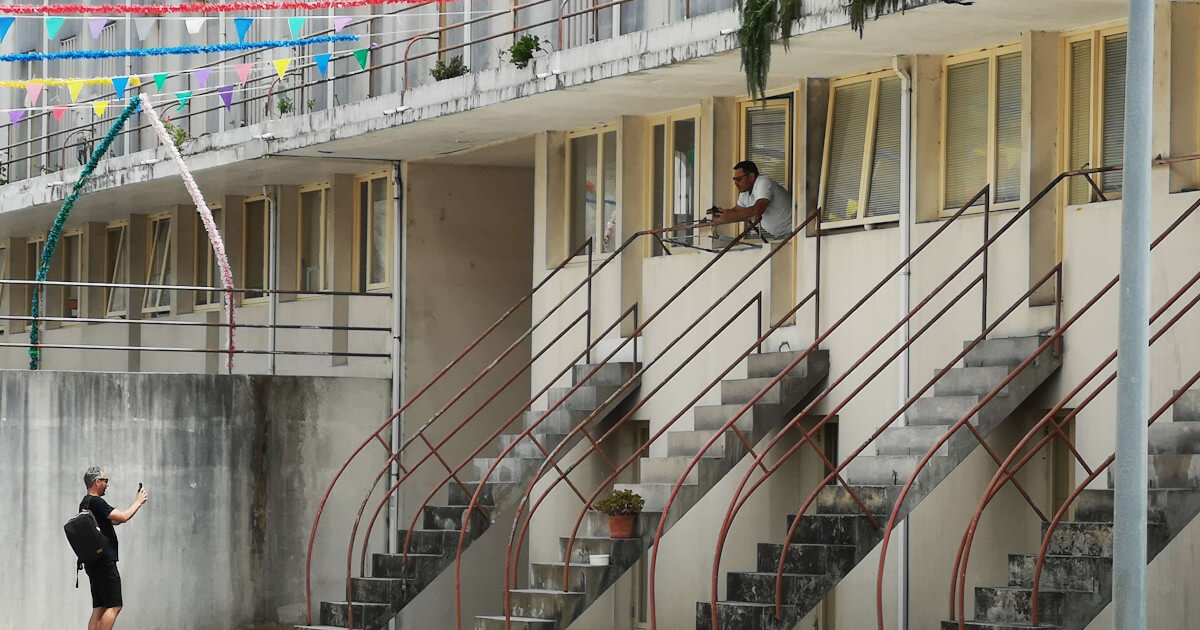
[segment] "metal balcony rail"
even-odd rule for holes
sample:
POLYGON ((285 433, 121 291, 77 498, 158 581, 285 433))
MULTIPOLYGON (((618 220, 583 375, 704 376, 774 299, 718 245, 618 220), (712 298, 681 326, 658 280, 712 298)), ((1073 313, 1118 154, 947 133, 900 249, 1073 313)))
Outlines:
MULTIPOLYGON (((720 325, 649 392, 641 398, 596 441, 587 434, 586 427, 597 417, 596 412, 585 418, 559 444, 535 474, 526 488, 514 517, 506 550, 504 607, 507 628, 511 621, 511 590, 518 579, 519 566, 513 561, 519 557, 529 528, 538 509, 560 481, 565 481, 574 488, 567 476, 593 454, 602 455, 611 472, 586 499, 575 491, 582 505, 565 552, 566 561, 564 572, 569 574, 571 553, 579 526, 587 512, 602 492, 609 487, 613 480, 631 465, 688 410, 746 357, 755 352, 761 352, 761 344, 805 305, 815 300, 819 292, 819 285, 775 322, 765 334, 762 330, 762 291, 758 292, 720 325), (749 309, 751 305, 757 305, 756 319, 758 338, 714 380, 651 438, 617 467, 601 449, 605 443, 678 374, 749 309), (580 432, 588 436, 591 445, 564 470, 554 463, 559 475, 550 481, 526 514, 534 489, 548 469, 572 440, 580 432)), ((817 239, 819 243, 819 213, 814 213, 788 236, 774 244, 770 252, 749 269, 648 362, 638 367, 628 382, 638 379, 657 363, 732 295, 749 278, 811 224, 817 225, 817 239)), ((735 433, 752 453, 754 447, 736 427, 735 433)), ((456 561, 461 567, 461 547, 456 561)), ((622 393, 618 391, 610 400, 622 393)))
MULTIPOLYGON (((1063 440, 1072 455, 1090 476, 1081 488, 1085 488, 1099 473, 1092 468, 1063 431, 1069 423, 1115 380, 1115 372, 1110 375, 1075 407, 1059 420, 1055 419, 1070 402, 1115 361, 1118 353, 1114 351, 1107 357, 1042 417, 1016 445, 988 484, 977 509, 970 520, 956 553, 950 592, 950 619, 958 621, 960 629, 965 629, 965 586, 967 567, 975 532, 983 512, 1007 482, 1013 478, 1044 447, 1057 438, 1063 440), (1048 433, 1013 466, 1013 461, 1043 428, 1048 433)), ((1151 326, 1181 299, 1185 293, 1200 281, 1199 271, 1151 316, 1149 322, 1151 326)), ((1152 251, 1200 207, 1200 201, 1196 201, 1150 244, 1152 251)), ((1200 301, 1200 294, 1176 313, 1150 340, 1151 346, 1200 301)), ((1119 280, 1115 278, 1102 290, 1101 296, 1115 286, 1119 280)), ((1061 511, 1064 515, 1073 500, 1073 495, 1061 511)), ((1034 596, 1034 611, 1038 607, 1034 596)))
MULTIPOLYGON (((404 45, 405 53, 401 59, 327 77, 313 79, 295 87, 287 87, 274 73, 250 78, 240 90, 241 94, 265 93, 234 99, 231 106, 248 108, 262 103, 264 119, 269 117, 272 100, 281 95, 299 93, 293 102, 302 104, 318 87, 364 75, 372 79, 381 71, 401 68, 404 90, 409 89, 409 61, 462 50, 500 38, 518 36, 546 26, 555 26, 558 32, 556 50, 565 50, 564 29, 571 20, 582 19, 598 24, 599 12, 634 1, 630 0, 591 1, 591 6, 567 13, 564 3, 558 3, 557 16, 527 25, 519 25, 519 13, 556 0, 537 0, 524 4, 514 0, 510 8, 486 11, 481 16, 427 30, 408 38, 372 45, 371 50, 377 52, 404 45), (439 44, 435 50, 409 56, 414 43, 425 40, 447 41, 454 31, 461 33, 462 43, 450 45, 439 44), (471 39, 471 27, 507 17, 511 24, 495 33, 471 39)), ((85 129, 95 130, 95 122, 84 126, 50 132, 23 140, 15 140, 17 126, 13 124, 0 125, 0 132, 6 132, 9 139, 7 155, 0 162, 0 169, 7 170, 9 182, 20 179, 16 165, 26 162, 25 177, 34 177, 34 165, 48 170, 50 158, 57 152, 62 161, 67 150, 90 150, 92 139, 80 139, 72 143, 69 136, 85 129), (41 151, 33 151, 41 143, 47 144, 41 151), (61 137, 61 146, 50 146, 61 137), (24 155, 13 155, 23 151, 24 155)), ((367 24, 373 29, 375 21, 411 12, 417 20, 424 5, 410 5, 382 14, 362 16, 345 27, 350 28, 367 24)), ((180 125, 208 114, 226 111, 222 102, 210 107, 195 109, 169 117, 172 123, 180 125)), ((222 57, 217 61, 201 64, 196 68, 207 68, 255 59, 261 50, 222 57)), ((20 122, 32 130, 39 124, 47 129, 52 112, 34 113, 20 122)), ((311 76, 319 70, 312 57, 297 65, 287 76, 311 76)), ((120 133, 137 135, 151 127, 147 124, 127 127, 120 133)), ((100 96, 79 101, 83 103, 116 98, 115 92, 106 92, 100 96)), ((367 93, 350 100, 376 96, 373 81, 368 80, 367 93)), ((216 94, 216 88, 197 92, 194 97, 216 94)), ((311 34, 317 36, 333 33, 334 29, 324 29, 311 34)), ((683 19, 691 16, 689 1, 683 19)), ((66 163, 57 165, 56 170, 66 170, 66 163)), ((164 103, 169 109, 176 103, 164 103)))

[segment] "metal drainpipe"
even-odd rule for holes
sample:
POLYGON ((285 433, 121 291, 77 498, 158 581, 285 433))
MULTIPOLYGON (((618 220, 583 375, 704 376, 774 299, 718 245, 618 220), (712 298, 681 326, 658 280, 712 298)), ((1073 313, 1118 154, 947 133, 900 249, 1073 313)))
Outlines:
POLYGON ((1113 627, 1135 629, 1146 628, 1146 590, 1148 474, 1147 426, 1149 378, 1148 322, 1150 293, 1149 265, 1154 54, 1154 0, 1130 0, 1127 59, 1123 188, 1121 218, 1121 246, 1116 433, 1113 587, 1115 610, 1113 627))
MULTIPOLYGON (((278 289, 279 230, 278 203, 279 186, 263 186, 263 193, 267 200, 269 229, 267 287, 271 289, 278 289)), ((269 326, 268 330, 269 366, 269 374, 276 375, 276 363, 277 333, 276 328, 278 304, 278 293, 270 292, 268 303, 268 314, 269 326)))
MULTIPOLYGON (((896 55, 893 59, 893 70, 900 79, 902 92, 901 105, 901 130, 899 234, 901 243, 901 255, 907 258, 911 252, 911 217, 912 137, 912 82, 910 73, 902 67, 902 58, 896 55)), ((907 630, 909 618, 909 550, 908 522, 912 517, 911 513, 898 532, 898 591, 897 595, 898 615, 898 630, 907 630)), ((905 348, 899 366, 899 380, 898 385, 901 405, 908 399, 910 387, 910 350, 905 348)), ((911 265, 905 265, 901 275, 900 289, 901 295, 900 303, 901 317, 905 317, 911 308, 911 265)), ((906 318, 902 331, 902 343, 907 344, 910 337, 910 325, 906 318)), ((903 415, 900 419, 900 427, 908 423, 903 415)))
MULTIPOLYGON (((403 402, 403 368, 406 348, 402 329, 407 298, 407 281, 404 275, 406 250, 404 246, 401 163, 397 161, 392 163, 391 178, 393 194, 392 265, 391 281, 392 291, 392 353, 391 370, 392 410, 399 409, 403 402)), ((391 446, 393 453, 399 449, 404 431, 404 417, 402 413, 393 420, 391 446)), ((388 515, 394 523, 402 523, 401 502, 399 496, 393 495, 388 515)), ((399 530, 388 523, 387 553, 399 548, 399 530)), ((390 488, 399 477, 399 461, 393 461, 390 470, 390 488)))

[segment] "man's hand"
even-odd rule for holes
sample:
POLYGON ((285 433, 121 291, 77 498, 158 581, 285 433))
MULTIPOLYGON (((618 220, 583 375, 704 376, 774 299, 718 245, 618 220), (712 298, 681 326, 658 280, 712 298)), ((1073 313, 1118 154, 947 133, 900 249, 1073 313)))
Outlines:
POLYGON ((724 223, 722 216, 724 210, 716 206, 712 207, 705 213, 711 217, 709 220, 711 223, 718 224, 724 223))
POLYGON ((148 496, 147 492, 143 489, 138 491, 137 496, 135 502, 139 507, 144 504, 148 501, 148 496))

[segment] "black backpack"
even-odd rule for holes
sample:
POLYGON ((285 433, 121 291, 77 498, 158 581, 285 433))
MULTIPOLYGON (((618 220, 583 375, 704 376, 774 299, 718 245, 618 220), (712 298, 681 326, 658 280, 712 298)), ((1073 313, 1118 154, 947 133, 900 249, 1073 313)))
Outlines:
POLYGON ((70 519, 64 526, 64 531, 68 541, 77 557, 77 576, 76 587, 78 587, 78 572, 85 563, 91 563, 102 559, 109 544, 106 538, 99 528, 95 517, 91 511, 86 509, 82 509, 79 513, 70 519))

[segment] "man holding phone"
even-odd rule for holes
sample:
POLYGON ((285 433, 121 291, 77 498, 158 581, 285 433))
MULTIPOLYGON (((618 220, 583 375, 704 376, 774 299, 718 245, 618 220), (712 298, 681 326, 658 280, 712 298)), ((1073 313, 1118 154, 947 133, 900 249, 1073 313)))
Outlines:
POLYGON ((120 575, 117 568, 118 554, 118 542, 114 526, 126 522, 135 515, 149 497, 139 484, 136 498, 130 506, 123 510, 116 510, 103 499, 109 484, 108 472, 97 466, 92 466, 85 472, 84 479, 87 493, 80 503, 80 510, 88 510, 94 515, 100 530, 108 542, 104 555, 100 560, 84 565, 91 587, 93 607, 87 630, 111 630, 123 606, 120 575))
POLYGON ((760 173, 756 164, 748 159, 735 164, 732 178, 739 193, 737 204, 733 208, 725 209, 714 207, 707 212, 713 215, 712 223, 720 224, 757 219, 759 228, 768 237, 779 239, 787 237, 793 230, 793 216, 791 195, 781 185, 760 173))

